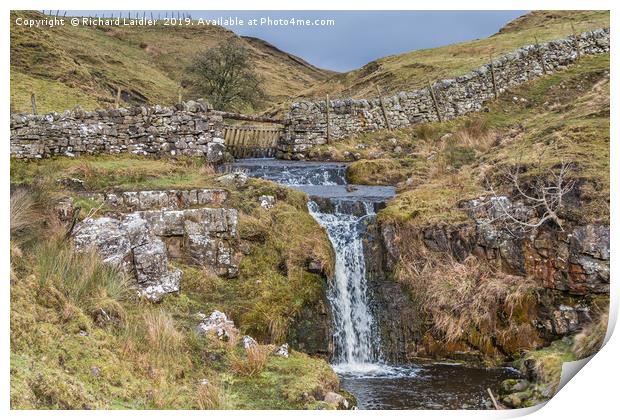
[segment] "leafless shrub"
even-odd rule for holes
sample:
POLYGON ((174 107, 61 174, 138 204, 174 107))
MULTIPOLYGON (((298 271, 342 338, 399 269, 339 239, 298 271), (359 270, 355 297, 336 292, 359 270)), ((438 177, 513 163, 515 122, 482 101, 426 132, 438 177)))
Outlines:
POLYGON ((575 181, 569 178, 574 165, 570 163, 562 162, 559 169, 549 171, 536 177, 531 183, 532 187, 528 188, 521 178, 520 165, 516 165, 505 171, 504 177, 515 193, 513 200, 498 194, 490 182, 487 182, 488 195, 492 198, 480 204, 487 207, 492 216, 486 223, 502 223, 508 232, 515 236, 521 236, 537 229, 549 221, 553 223, 563 232, 563 220, 558 216, 564 205, 564 197, 575 187, 575 181), (512 206, 511 201, 518 204, 512 206))

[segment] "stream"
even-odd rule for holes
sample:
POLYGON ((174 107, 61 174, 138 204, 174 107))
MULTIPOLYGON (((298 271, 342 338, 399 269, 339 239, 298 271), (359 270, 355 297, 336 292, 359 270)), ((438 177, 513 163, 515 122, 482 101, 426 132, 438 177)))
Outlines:
POLYGON ((334 351, 331 362, 334 369, 341 379, 341 386, 357 397, 359 409, 489 409, 490 401, 486 388, 496 389, 501 381, 519 376, 515 370, 504 368, 485 369, 445 363, 432 363, 397 365, 388 363, 382 355, 380 333, 374 314, 367 282, 364 254, 364 235, 369 224, 374 222, 377 210, 395 194, 394 187, 350 185, 346 182, 346 163, 284 161, 272 159, 243 159, 231 164, 228 169, 245 171, 248 176, 266 179, 306 192, 310 198, 308 205, 309 212, 327 232, 336 256, 335 273, 327 292, 332 314, 334 329, 333 333, 334 351))

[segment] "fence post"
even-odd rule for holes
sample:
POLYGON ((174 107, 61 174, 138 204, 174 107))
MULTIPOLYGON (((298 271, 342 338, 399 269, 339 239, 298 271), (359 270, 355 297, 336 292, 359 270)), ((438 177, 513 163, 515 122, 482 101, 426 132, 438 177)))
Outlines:
POLYGON ((330 144, 331 140, 330 119, 330 103, 329 94, 326 94, 326 144, 330 144))
POLYGON ((442 122, 442 119, 438 103, 433 89, 429 79, 427 79, 428 88, 432 98, 437 116, 439 122, 442 122))
POLYGON ((183 88, 179 87, 178 92, 178 102, 176 103, 181 104, 182 102, 182 89, 183 88))
POLYGON ((115 108, 117 108, 117 110, 120 106, 121 90, 121 88, 119 87, 117 87, 117 90, 115 102, 115 108))
POLYGON ((494 67, 493 58, 492 53, 490 56, 490 64, 492 80, 493 87, 494 91, 494 95, 496 100, 498 99, 498 92, 496 79, 494 67))
POLYGON ((386 128, 390 131, 392 130, 388 117, 383 97, 380 90, 378 86, 375 85, 375 88, 379 97, 381 107, 384 119, 386 124, 386 128))
POLYGON ((581 55, 579 41, 573 24, 571 21, 571 26, 573 37, 575 44, 576 51, 577 55, 577 59, 579 59, 581 55))
POLYGON ((31 100, 32 114, 37 115, 37 110, 36 97, 35 93, 31 93, 31 100))

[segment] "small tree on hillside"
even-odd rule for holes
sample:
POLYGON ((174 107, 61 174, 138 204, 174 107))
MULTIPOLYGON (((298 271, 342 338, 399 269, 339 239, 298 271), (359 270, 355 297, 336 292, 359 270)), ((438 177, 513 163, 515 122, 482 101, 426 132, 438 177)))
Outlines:
POLYGON ((188 68, 189 84, 201 95, 206 96, 216 110, 240 110, 247 107, 256 108, 267 98, 262 88, 262 79, 251 66, 248 49, 234 40, 207 50, 197 55, 188 68))

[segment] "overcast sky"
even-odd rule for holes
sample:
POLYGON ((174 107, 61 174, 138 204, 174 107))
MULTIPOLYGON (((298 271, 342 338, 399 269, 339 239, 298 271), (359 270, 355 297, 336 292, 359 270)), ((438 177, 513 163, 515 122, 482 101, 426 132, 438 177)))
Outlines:
MULTIPOLYGON (((211 19, 236 17, 245 21, 246 25, 226 26, 238 34, 253 36, 266 40, 281 49, 303 58, 315 66, 338 71, 345 71, 358 68, 371 61, 384 56, 420 49, 429 48, 486 37, 495 33, 509 21, 527 12, 523 11, 190 11, 192 18, 202 17, 211 19), (268 25, 248 26, 247 21, 253 18, 259 19, 269 17, 273 20, 294 18, 307 19, 333 19, 336 23, 332 26, 280 26, 268 25)), ((102 11, 70 11, 68 15, 101 15, 102 11)), ((159 14, 164 15, 163 11, 154 11, 155 15, 159 14)), ((112 12, 102 12, 107 16, 112 12)))

